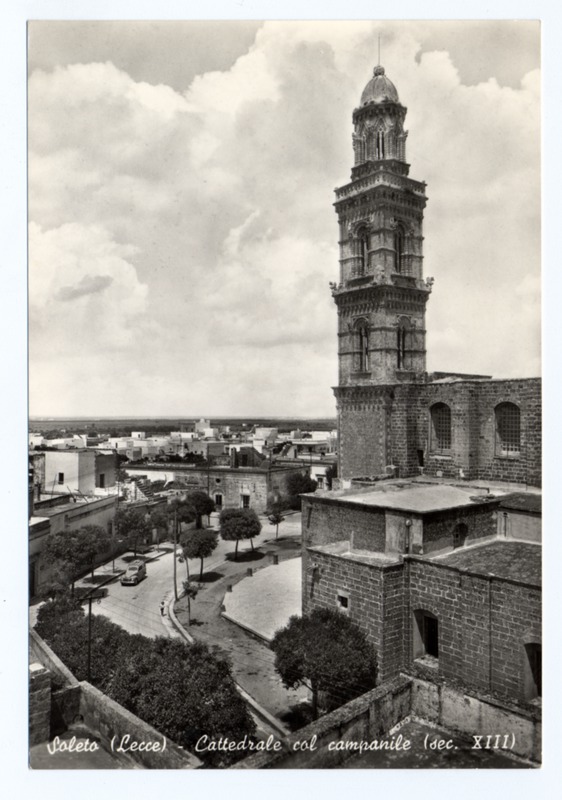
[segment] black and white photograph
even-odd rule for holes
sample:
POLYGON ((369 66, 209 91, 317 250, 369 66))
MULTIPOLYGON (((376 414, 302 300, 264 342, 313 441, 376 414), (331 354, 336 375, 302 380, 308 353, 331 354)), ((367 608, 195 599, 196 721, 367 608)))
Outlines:
POLYGON ((542 764, 541 23, 540 19, 60 19, 27 20, 28 444, 29 770, 537 770, 542 764))

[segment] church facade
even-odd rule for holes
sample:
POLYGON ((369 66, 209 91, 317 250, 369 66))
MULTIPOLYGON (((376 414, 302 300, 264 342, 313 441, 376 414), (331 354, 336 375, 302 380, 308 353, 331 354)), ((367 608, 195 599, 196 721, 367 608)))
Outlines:
POLYGON ((360 105, 352 114, 354 162, 350 182, 336 191, 335 208, 339 222, 340 281, 330 285, 338 313, 339 382, 335 390, 339 423, 339 474, 342 479, 378 477, 390 471, 403 477, 424 474, 440 478, 497 480, 540 486, 541 464, 541 379, 493 380, 486 376, 427 372, 425 311, 434 280, 423 275, 423 212, 427 201, 425 183, 410 178, 406 154, 405 107, 400 104, 397 90, 379 65, 363 92, 360 105))

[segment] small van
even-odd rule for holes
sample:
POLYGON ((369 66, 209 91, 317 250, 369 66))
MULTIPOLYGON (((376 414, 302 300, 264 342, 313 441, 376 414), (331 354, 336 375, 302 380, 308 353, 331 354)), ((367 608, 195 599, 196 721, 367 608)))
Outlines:
POLYGON ((125 573, 121 577, 120 581, 122 585, 137 585, 142 579, 146 577, 146 564, 142 561, 133 561, 127 568, 125 573))

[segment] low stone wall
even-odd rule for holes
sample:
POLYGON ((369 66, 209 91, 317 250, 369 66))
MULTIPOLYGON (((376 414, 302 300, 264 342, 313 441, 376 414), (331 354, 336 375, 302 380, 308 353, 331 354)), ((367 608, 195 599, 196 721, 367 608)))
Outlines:
POLYGON ((87 682, 80 682, 80 702, 79 711, 85 725, 100 738, 106 748, 114 750, 121 747, 123 751, 118 751, 120 756, 131 759, 132 765, 139 765, 151 769, 195 769, 202 765, 200 760, 174 743, 168 740, 154 728, 131 713, 87 682), (158 752, 137 750, 127 751, 132 742, 141 743, 155 743, 161 747, 158 752))
MULTIPOLYGON (((504 750, 525 759, 541 763, 541 708, 525 709, 473 694, 468 695, 444 685, 440 685, 417 678, 412 678, 411 695, 411 714, 419 719, 471 737, 482 736, 481 745, 485 746, 485 736, 500 737, 498 746, 510 745, 504 750)), ((488 744, 494 745, 493 738, 488 744)))
POLYGON ((280 751, 256 753, 237 763, 230 769, 307 768, 334 768, 353 755, 354 751, 341 751, 329 750, 330 743, 341 741, 363 741, 381 737, 410 713, 411 697, 411 679, 401 676, 361 696, 289 736, 280 751))
POLYGON ((29 644, 32 662, 35 657, 38 663, 32 663, 30 669, 30 746, 48 740, 53 736, 75 726, 84 727, 100 739, 106 749, 116 752, 125 766, 155 769, 195 769, 203 764, 198 758, 164 737, 161 733, 114 701, 86 681, 79 681, 34 630, 30 630, 29 644), (157 743, 165 746, 157 751, 130 749, 132 742, 157 743), (56 682, 65 688, 51 692, 51 674, 56 676, 56 682))
POLYGON ((53 679, 53 684, 61 686, 77 686, 79 682, 72 673, 39 635, 33 629, 29 629, 29 640, 30 660, 35 659, 41 664, 50 671, 53 679))

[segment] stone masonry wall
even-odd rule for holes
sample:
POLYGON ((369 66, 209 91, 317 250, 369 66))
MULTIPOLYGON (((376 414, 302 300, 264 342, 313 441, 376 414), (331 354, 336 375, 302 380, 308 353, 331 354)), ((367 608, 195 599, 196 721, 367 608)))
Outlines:
POLYGON ((541 588, 494 577, 481 576, 412 557, 407 557, 406 582, 409 589, 409 607, 406 611, 405 628, 407 647, 405 665, 413 667, 413 648, 414 612, 420 609, 436 615, 439 622, 439 677, 479 690, 510 697, 514 700, 524 701, 524 643, 540 642, 541 588))
POLYGON ((423 524, 423 549, 424 555, 453 547, 453 534, 457 525, 463 523, 467 526, 468 531, 466 540, 467 544, 486 537, 494 537, 497 532, 497 503, 490 502, 484 505, 477 504, 452 511, 437 513, 425 516, 423 524))
POLYGON ((348 616, 363 630, 379 656, 383 646, 383 579, 382 570, 350 559, 314 551, 308 553, 309 565, 312 560, 318 569, 313 571, 309 568, 306 583, 306 589, 303 595, 303 612, 308 613, 317 608, 327 608, 340 610, 337 601, 338 592, 343 591, 349 596, 348 616))
POLYGON ((31 663, 29 669, 29 743, 30 747, 40 743, 50 741, 51 696, 51 677, 49 671, 39 663, 31 663))
POLYGON ((441 383, 383 386, 370 394, 364 389, 337 390, 340 423, 340 474, 343 479, 381 474, 389 463, 397 466, 401 477, 419 475, 421 459, 424 474, 447 479, 485 479, 541 486, 541 382, 539 378, 508 380, 471 380, 441 383), (518 456, 503 457, 496 453, 495 407, 502 402, 514 402, 521 410, 521 448, 518 456), (451 410, 451 450, 444 453, 436 452, 432 442, 430 428, 431 406, 439 401, 447 404, 451 410))
POLYGON ((541 591, 537 588, 525 587, 507 582, 500 584, 494 580, 493 586, 490 640, 492 652, 491 687, 493 691, 516 697, 522 697, 524 693, 525 655, 524 645, 530 643, 541 643, 541 591))
POLYGON ((349 540, 353 532, 354 549, 361 549, 373 551, 384 552, 385 546, 385 516, 384 511, 376 508, 368 509, 345 504, 339 504, 333 500, 325 503, 318 499, 303 498, 302 505, 302 523, 303 539, 305 544, 324 545, 339 541, 349 540))

